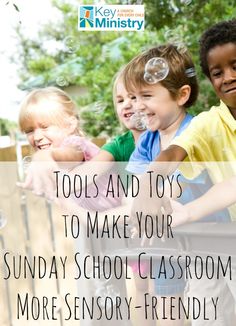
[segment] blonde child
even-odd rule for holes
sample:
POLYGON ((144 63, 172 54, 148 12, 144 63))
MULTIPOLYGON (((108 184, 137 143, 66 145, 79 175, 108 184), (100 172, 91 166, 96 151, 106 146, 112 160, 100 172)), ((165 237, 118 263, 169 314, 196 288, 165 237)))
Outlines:
MULTIPOLYGON (((25 114, 25 107, 32 103, 27 101, 23 104, 24 109, 21 110, 20 120, 20 124, 22 131, 26 132, 30 143, 36 150, 36 156, 38 151, 48 151, 47 159, 49 155, 52 160, 59 161, 69 160, 78 161, 89 159, 93 161, 105 161, 103 162, 119 161, 123 162, 128 160, 135 147, 135 144, 143 130, 138 130, 132 120, 134 112, 133 103, 133 95, 125 89, 123 79, 123 71, 120 71, 114 80, 113 95, 114 104, 119 120, 127 130, 124 134, 116 137, 110 142, 104 145, 99 152, 96 146, 92 146, 93 153, 87 153, 86 146, 75 148, 74 145, 68 150, 67 157, 63 156, 63 152, 60 150, 61 146, 65 141, 60 132, 63 131, 63 136, 70 137, 72 132, 77 131, 77 137, 83 140, 83 144, 90 144, 81 134, 80 129, 75 129, 71 128, 69 133, 66 127, 65 132, 63 128, 66 119, 56 119, 56 122, 61 121, 62 125, 58 126, 54 124, 52 129, 59 132, 58 136, 50 147, 48 141, 42 142, 37 141, 33 138, 35 131, 43 133, 46 132, 52 117, 58 116, 54 110, 49 116, 48 110, 53 106, 49 103, 41 125, 37 126, 36 122, 40 116, 40 112, 37 113, 37 106, 30 108, 30 114, 25 114), (86 149, 86 157, 82 154, 86 149)), ((47 176, 54 170, 59 168, 54 166, 47 171, 43 170, 31 170, 26 180, 22 185, 25 188, 32 188, 38 194, 43 194, 47 197, 51 196, 54 190, 53 181, 47 176)), ((69 212, 79 212, 80 208, 81 215, 84 210, 79 207, 80 203, 68 200, 63 200, 61 206, 69 212)), ((78 121, 73 109, 73 114, 68 114, 69 121, 67 127, 71 127, 70 122, 78 121)), ((78 173, 82 173, 87 171, 86 164, 81 164, 78 169, 78 173)), ((78 239, 77 247, 83 246, 82 239, 78 239)), ((104 210, 105 206, 100 208, 96 200, 96 209, 104 210)), ((59 90, 59 94, 62 94, 66 96, 64 92, 59 90)), ((70 103, 69 99, 62 103, 70 103)), ((111 205, 107 205, 107 209, 111 208, 111 205)), ((46 97, 43 102, 47 101, 46 97)))
MULTIPOLYGON (((38 170, 39 166, 35 167, 31 166, 25 182, 21 185, 24 187, 30 187, 38 194, 45 193, 47 188, 47 180, 41 181, 39 174, 43 175, 50 165, 51 168, 56 167, 51 162, 74 162, 80 162, 89 160, 99 152, 99 148, 94 144, 85 138, 81 130, 79 120, 75 103, 70 98, 63 90, 55 87, 48 87, 46 88, 36 89, 30 92, 23 101, 21 105, 19 119, 19 124, 21 131, 27 135, 27 138, 34 151, 33 160, 46 163, 40 165, 40 171, 38 170), (47 164, 50 160, 51 164, 47 164), (40 184, 41 189, 38 188, 40 184)), ((49 198, 52 194, 50 192, 49 198)))
MULTIPOLYGON (((35 151, 33 158, 34 161, 51 161, 78 162, 91 160, 94 161, 119 161, 123 162, 128 161, 130 156, 135 149, 135 145, 142 131, 137 129, 131 117, 134 113, 132 95, 125 90, 123 79, 123 69, 117 75, 114 81, 113 92, 113 99, 118 118, 127 131, 121 135, 117 136, 99 150, 97 146, 92 143, 85 138, 80 128, 78 115, 75 104, 64 91, 54 87, 33 90, 22 102, 19 119, 19 123, 21 131, 26 133, 29 143, 35 151)), ((25 188, 32 188, 36 194, 43 194, 47 197, 51 196, 54 189, 53 181, 48 179, 48 175, 57 165, 45 165, 45 169, 30 170, 24 182, 19 185, 25 188)), ((86 165, 81 165, 79 169, 81 174, 86 170, 86 165)))

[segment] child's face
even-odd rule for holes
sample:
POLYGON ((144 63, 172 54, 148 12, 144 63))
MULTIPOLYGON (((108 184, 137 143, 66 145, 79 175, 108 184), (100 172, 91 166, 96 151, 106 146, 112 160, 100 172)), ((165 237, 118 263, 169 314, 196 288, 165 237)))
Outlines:
POLYGON ((146 120, 147 128, 152 131, 160 130, 164 130, 174 123, 179 116, 182 111, 178 105, 177 101, 172 98, 168 90, 159 83, 156 84, 144 86, 138 90, 135 94, 135 109, 142 112, 146 114, 147 118, 146 120))
POLYGON ((217 46, 211 49, 208 54, 207 58, 210 75, 210 79, 217 95, 230 109, 236 110, 236 44, 232 43, 228 43, 226 44, 217 46))
POLYGON ((118 81, 116 87, 116 94, 115 98, 117 114, 119 118, 120 121, 124 124, 127 129, 132 129, 134 128, 134 124, 131 119, 134 113, 133 102, 134 97, 133 94, 127 92, 122 81, 118 81))
MULTIPOLYGON (((48 121, 47 116, 41 115, 43 114, 38 113, 32 120, 29 127, 25 131, 27 135, 28 140, 31 146, 36 150, 43 150, 60 147, 63 141, 71 132, 69 125, 64 122, 58 123, 53 123, 52 121, 48 121)), ((36 104, 34 108, 37 113, 37 106, 41 104, 36 104)), ((40 107, 38 111, 40 113, 40 107)))
POLYGON ((40 120, 34 124, 33 129, 29 132, 27 133, 27 137, 30 144, 35 150, 43 150, 47 149, 60 147, 60 146, 65 138, 69 133, 67 132, 67 128, 63 128, 58 126, 59 125, 49 125, 44 123, 46 122, 40 122, 40 120))

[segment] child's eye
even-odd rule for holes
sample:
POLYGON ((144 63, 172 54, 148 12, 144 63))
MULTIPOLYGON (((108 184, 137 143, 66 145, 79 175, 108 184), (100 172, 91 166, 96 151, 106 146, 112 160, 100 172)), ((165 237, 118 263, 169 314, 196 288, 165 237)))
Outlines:
POLYGON ((32 129, 27 129, 26 131, 25 129, 25 134, 28 136, 34 132, 34 130, 32 129))
POLYGON ((123 103, 124 101, 124 99, 119 99, 118 98, 117 103, 123 103))
POLYGON ((132 96, 134 95, 130 96, 131 100, 136 100, 136 96, 132 96))
POLYGON ((219 77, 221 75, 221 71, 217 70, 218 71, 214 71, 211 73, 212 77, 219 77))
POLYGON ((150 98, 151 96, 151 94, 144 94, 143 97, 146 98, 150 98))
POLYGON ((46 125, 41 125, 40 128, 45 130, 46 129, 50 126, 46 125))

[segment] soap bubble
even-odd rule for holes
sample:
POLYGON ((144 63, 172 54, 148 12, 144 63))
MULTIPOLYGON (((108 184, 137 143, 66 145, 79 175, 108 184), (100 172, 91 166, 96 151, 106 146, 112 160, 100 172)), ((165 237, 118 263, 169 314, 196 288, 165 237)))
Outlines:
POLYGON ((77 51, 79 46, 77 40, 73 37, 69 36, 64 39, 64 43, 68 52, 71 53, 73 53, 77 51))
POLYGON ((147 127, 147 117, 145 113, 141 112, 136 112, 131 118, 132 123, 133 121, 134 127, 138 130, 142 131, 145 130, 147 127))
POLYGON ((184 43, 180 41, 181 42, 174 43, 177 48, 178 51, 183 54, 187 52, 187 48, 185 44, 184 43))
POLYGON ((106 59, 106 58, 110 58, 111 56, 111 49, 109 47, 105 46, 104 46, 102 50, 102 57, 106 59))
POLYGON ((178 51, 182 53, 185 53, 187 50, 187 48, 183 41, 182 37, 176 33, 177 32, 171 29, 169 29, 165 31, 164 36, 167 41, 172 44, 176 46, 178 51))
POLYGON ((169 67, 167 61, 163 58, 157 57, 153 57, 155 58, 152 58, 146 63, 145 68, 145 72, 144 77, 145 81, 149 83, 150 84, 156 83, 164 79, 165 79, 169 72, 169 67))
POLYGON ((2 210, 0 210, 0 229, 4 228, 7 223, 7 219, 5 215, 4 215, 2 210))
POLYGON ((27 174, 27 172, 32 161, 32 157, 30 156, 25 156, 22 161, 22 165, 24 174, 27 174))
POLYGON ((111 304, 112 304, 111 301, 115 304, 116 300, 117 299, 115 298, 120 296, 120 292, 118 288, 114 286, 114 284, 107 285, 103 284, 103 285, 97 288, 95 294, 96 297, 101 297, 102 301, 101 302, 101 308, 103 309, 106 307, 107 310, 110 310, 112 308, 111 304), (110 301, 105 301, 107 297, 108 297, 112 300, 110 301), (110 306, 107 305, 109 304, 110 306))
POLYGON ((169 29, 165 31, 164 35, 165 39, 169 42, 167 43, 177 43, 181 41, 180 36, 175 33, 177 32, 171 29, 169 29))
POLYGON ((181 4, 187 5, 191 4, 192 0, 181 0, 181 4))
POLYGON ((155 77, 151 74, 147 72, 145 72, 144 75, 144 79, 146 83, 150 84, 154 84, 158 82, 155 77))
POLYGON ((61 87, 64 87, 69 85, 69 83, 67 79, 63 76, 59 76, 58 78, 57 76, 56 83, 57 85, 61 87))
POLYGON ((94 103, 93 110, 94 112, 99 113, 103 112, 106 108, 106 104, 105 103, 101 101, 98 101, 94 103))

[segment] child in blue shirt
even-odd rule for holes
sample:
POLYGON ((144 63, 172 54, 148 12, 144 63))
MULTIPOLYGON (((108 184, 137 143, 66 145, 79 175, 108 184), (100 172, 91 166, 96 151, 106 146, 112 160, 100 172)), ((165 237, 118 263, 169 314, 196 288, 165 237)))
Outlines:
MULTIPOLYGON (((169 44, 156 47, 134 58, 126 67, 124 71, 124 77, 126 85, 128 91, 132 92, 136 109, 145 119, 147 129, 141 136, 127 166, 127 171, 137 174, 141 174, 145 172, 150 162, 154 161, 158 154, 169 146, 173 138, 180 135, 189 125, 193 117, 185 111, 192 106, 197 98, 198 92, 198 87, 194 65, 187 51, 181 52, 173 45, 169 44), (144 78, 149 61, 160 62, 163 58, 168 66, 168 73, 164 79, 155 81, 155 76, 159 73, 152 67, 154 75, 149 79, 152 83, 148 83, 148 79, 144 78)), ((155 290, 158 296, 163 296, 167 297, 166 302, 171 302, 170 298, 174 296, 175 298, 182 297, 185 286, 185 282, 184 278, 172 277, 173 271, 167 268, 167 274, 171 274, 169 278, 162 275, 157 279, 155 279, 155 290)), ((199 197, 202 193, 211 186, 210 180, 206 171, 203 171, 198 177, 190 181, 181 176, 181 180, 185 187, 184 191, 179 200, 184 203, 199 197)), ((183 325, 184 319, 172 320, 170 315, 168 319, 160 320, 160 325, 183 325)), ((222 221, 229 220, 228 214, 225 212, 215 215, 208 216, 207 220, 222 221)), ((140 299, 142 295, 143 287, 140 285, 140 299)), ((137 286, 139 289, 139 281, 136 281, 137 286)), ((166 311, 171 310, 166 307, 166 311)))
MULTIPOLYGON (((178 135, 187 127, 193 117, 185 111, 194 104, 198 94, 198 86, 193 63, 190 56, 187 51, 181 52, 172 44, 155 47, 136 57, 126 66, 124 73, 124 77, 126 85, 128 91, 132 92, 136 110, 145 116, 146 125, 148 130, 143 133, 140 138, 127 166, 128 171, 136 174, 140 174, 144 172, 151 161, 153 161, 160 151, 166 148, 174 137, 178 135), (150 60, 154 60, 158 61, 160 58, 165 60, 168 65, 169 72, 163 80, 151 84, 144 78, 145 68, 150 60)), ((176 278, 170 279, 160 278, 155 281, 155 290, 158 296, 163 296, 167 297, 166 302, 173 296, 177 298, 183 296, 185 285, 185 280, 176 278)), ((160 319, 160 325, 183 325, 184 320, 171 320, 170 315, 168 319, 160 319)), ((142 284, 143 280, 139 280, 136 276, 136 286, 141 299, 143 295, 144 289, 142 284)), ((135 272, 135 265, 132 270, 135 272)), ((161 312, 163 307, 159 307, 161 312)), ((166 307, 166 311, 171 310, 166 307)))

